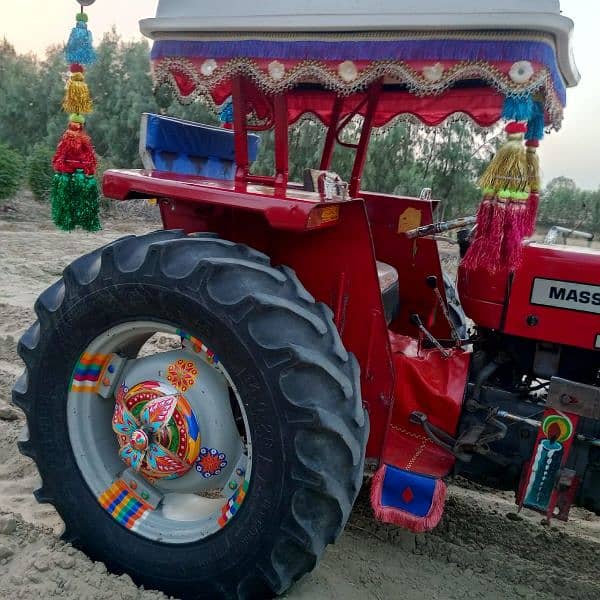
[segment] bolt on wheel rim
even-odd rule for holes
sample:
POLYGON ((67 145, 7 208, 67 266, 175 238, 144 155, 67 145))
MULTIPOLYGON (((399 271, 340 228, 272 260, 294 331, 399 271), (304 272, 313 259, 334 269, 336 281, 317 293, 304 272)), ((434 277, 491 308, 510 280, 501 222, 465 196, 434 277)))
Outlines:
POLYGON ((236 387, 223 365, 209 348, 196 338, 172 325, 149 321, 136 321, 118 325, 95 338, 81 355, 74 369, 68 392, 67 407, 69 437, 77 464, 87 484, 99 503, 118 523, 144 537, 169 543, 188 543, 208 537, 227 525, 235 516, 245 498, 251 477, 252 447, 246 412, 236 387), (147 343, 158 332, 171 344, 171 349, 153 354, 144 353, 147 343))

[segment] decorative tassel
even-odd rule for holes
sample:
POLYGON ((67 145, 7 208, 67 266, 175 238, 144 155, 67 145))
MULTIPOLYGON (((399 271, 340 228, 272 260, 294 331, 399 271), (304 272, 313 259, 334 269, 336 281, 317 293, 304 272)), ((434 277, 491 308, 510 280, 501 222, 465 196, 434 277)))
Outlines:
POLYGON ((94 175, 97 165, 97 161, 92 143, 90 137, 83 131, 81 123, 71 122, 68 129, 63 135, 60 140, 55 153, 52 164, 55 171, 62 173, 73 173, 77 170, 81 170, 87 175, 94 175))
MULTIPOLYGON (((94 148, 90 138, 84 131, 85 118, 81 115, 92 112, 93 105, 89 90, 84 77, 84 65, 90 64, 96 58, 92 43, 91 33, 87 29, 87 17, 82 11, 77 17, 77 25, 72 31, 66 49, 66 57, 70 64, 70 78, 67 84, 62 106, 65 112, 70 113, 68 128, 59 141, 52 163, 55 173, 51 190, 52 218, 57 227, 65 231, 71 231, 77 227, 93 232, 101 229, 99 217, 99 194, 98 185, 94 176, 97 166, 97 160, 94 148)), ((80 0, 80 4, 91 4, 94 0, 80 0)))
POLYGON ((531 236, 535 232, 537 216, 539 205, 539 193, 541 189, 541 179, 539 157, 537 153, 537 149, 539 145, 538 139, 528 139, 526 143, 526 154, 528 174, 528 181, 530 192, 527 203, 527 207, 524 225, 524 232, 527 237, 531 236))
POLYGON ((530 95, 523 97, 507 96, 504 101, 502 116, 505 119, 509 121, 527 121, 530 119, 534 106, 534 101, 530 95))
POLYGON ((520 263, 522 252, 522 240, 528 234, 530 225, 527 201, 530 195, 529 178, 530 174, 526 151, 523 143, 527 125, 523 123, 514 122, 507 125, 506 130, 508 137, 507 141, 499 150, 480 180, 480 184, 484 191, 484 198, 478 212, 476 236, 462 263, 465 269, 484 269, 491 273, 503 268, 513 269, 520 263))
POLYGON ((498 265, 501 257, 501 247, 503 236, 505 211, 504 210, 504 202, 500 200, 488 189, 488 195, 484 197, 477 214, 477 225, 474 239, 463 261, 463 266, 469 270, 481 269, 490 270, 490 265, 498 265))
POLYGON ((52 219, 55 225, 60 229, 66 231, 72 231, 77 226, 74 217, 73 196, 70 192, 71 182, 71 175, 64 173, 55 173, 53 178, 51 194, 52 204, 52 219))
POLYGON ((543 103, 537 100, 533 102, 532 111, 527 124, 527 132, 525 138, 527 140, 540 140, 544 138, 545 116, 545 112, 543 103))
POLYGON ((93 232, 99 231, 101 228, 99 217, 99 194, 98 185, 95 177, 91 175, 86 175, 83 171, 79 170, 72 175, 72 186, 77 199, 75 206, 75 219, 78 226, 88 231, 93 232))
POLYGON ((82 170, 78 170, 73 174, 61 173, 56 173, 53 178, 52 197, 52 219, 56 226, 65 231, 71 231, 79 227, 91 232, 99 231, 101 227, 99 217, 99 195, 97 183, 94 177, 85 174, 82 170))
POLYGON ((66 59, 68 63, 77 63, 81 65, 88 65, 92 63, 96 60, 96 54, 93 45, 92 34, 87 28, 88 16, 82 12, 76 15, 76 27, 72 29, 65 51, 66 59))
POLYGON ((221 108, 218 116, 221 123, 224 128, 229 129, 233 128, 234 115, 233 114, 233 102, 230 96, 224 103, 221 108))
POLYGON ((537 148, 539 147, 539 143, 538 139, 528 139, 526 143, 526 154, 527 178, 528 186, 532 192, 539 192, 541 188, 541 181, 539 157, 537 153, 537 148))
POLYGON ((64 111, 68 113, 87 114, 93 112, 93 104, 90 95, 89 90, 82 72, 74 72, 71 75, 66 87, 64 100, 62 106, 64 111))
POLYGON ((510 123, 505 129, 508 135, 507 141, 498 151, 490 164, 480 179, 479 184, 485 190, 496 192, 503 190, 521 192, 527 188, 527 165, 525 148, 523 144, 526 127, 523 123, 510 123))

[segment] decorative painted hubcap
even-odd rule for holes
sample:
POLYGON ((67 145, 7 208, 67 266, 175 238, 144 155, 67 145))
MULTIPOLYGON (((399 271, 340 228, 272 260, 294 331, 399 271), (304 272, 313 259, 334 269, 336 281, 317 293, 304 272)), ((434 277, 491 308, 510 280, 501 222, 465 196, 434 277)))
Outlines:
POLYGON ((117 393, 115 408, 112 421, 112 427, 117 436, 120 448, 119 455, 126 464, 151 480, 160 479, 174 479, 182 476, 190 470, 199 456, 200 448, 200 430, 195 416, 186 398, 175 389, 168 385, 157 381, 146 381, 129 388, 122 384, 117 393))
POLYGON ((142 429, 136 429, 131 435, 130 444, 133 449, 141 452, 147 450, 149 443, 149 439, 147 433, 142 429))

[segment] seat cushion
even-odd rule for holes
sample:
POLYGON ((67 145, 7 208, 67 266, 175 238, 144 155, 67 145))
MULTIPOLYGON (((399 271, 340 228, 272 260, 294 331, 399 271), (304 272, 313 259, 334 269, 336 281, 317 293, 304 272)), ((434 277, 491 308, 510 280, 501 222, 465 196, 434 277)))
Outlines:
POLYGON ((389 325, 397 315, 400 307, 399 296, 399 278, 397 270, 389 264, 379 261, 376 262, 380 289, 381 291, 386 321, 389 325))

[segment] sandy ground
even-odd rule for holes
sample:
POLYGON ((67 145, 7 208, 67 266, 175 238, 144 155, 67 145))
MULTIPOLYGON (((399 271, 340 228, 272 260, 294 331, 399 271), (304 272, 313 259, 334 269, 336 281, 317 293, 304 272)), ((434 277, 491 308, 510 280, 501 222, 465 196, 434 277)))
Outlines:
MULTIPOLYGON (((358 500, 346 530, 315 571, 301 580, 285 597, 308 600, 343 599, 349 600, 401 598, 411 600, 438 599, 442 600, 535 598, 540 600, 556 598, 600 599, 600 519, 576 508, 570 524, 542 525, 540 515, 526 511, 517 516, 511 496, 460 483, 451 487, 445 515, 439 527, 430 533, 417 536, 374 522, 369 505, 367 484, 358 500)), ((145 232, 158 226, 131 215, 132 209, 123 209, 105 221, 105 230, 98 234, 56 232, 49 219, 48 207, 37 203, 26 193, 11 203, 14 210, 0 212, 0 598, 132 599, 165 598, 160 592, 139 589, 128 576, 110 575, 102 563, 94 563, 80 552, 59 540, 62 522, 51 506, 36 504, 32 494, 39 481, 34 463, 17 452, 16 441, 25 419, 19 410, 9 406, 10 390, 22 367, 15 348, 19 336, 33 319, 32 306, 38 294, 60 276, 61 271, 73 258, 124 234, 145 232)))

